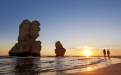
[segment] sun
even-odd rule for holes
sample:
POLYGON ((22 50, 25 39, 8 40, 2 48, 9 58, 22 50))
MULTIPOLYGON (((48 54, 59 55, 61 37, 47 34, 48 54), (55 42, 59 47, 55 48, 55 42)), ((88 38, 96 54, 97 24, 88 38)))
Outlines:
POLYGON ((89 50, 84 50, 83 53, 84 56, 90 56, 91 55, 91 51, 89 50))

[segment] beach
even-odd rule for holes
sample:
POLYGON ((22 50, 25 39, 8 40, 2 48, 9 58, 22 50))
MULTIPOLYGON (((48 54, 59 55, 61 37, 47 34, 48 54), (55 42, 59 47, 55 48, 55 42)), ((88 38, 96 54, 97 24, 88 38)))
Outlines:
MULTIPOLYGON (((90 71, 83 72, 71 73, 66 75, 121 75, 121 63, 117 63, 119 64, 114 64, 107 67, 102 68, 90 71)), ((114 57, 112 58, 117 58, 121 59, 121 57, 119 56, 114 57)))

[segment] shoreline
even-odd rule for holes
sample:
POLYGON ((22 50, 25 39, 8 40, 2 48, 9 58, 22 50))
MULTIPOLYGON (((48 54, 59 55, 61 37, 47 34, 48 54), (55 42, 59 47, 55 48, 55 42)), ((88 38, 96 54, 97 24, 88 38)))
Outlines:
MULTIPOLYGON (((34 70, 30 71, 34 74, 43 75, 120 75, 121 73, 121 67, 120 69, 121 66, 121 56, 112 56, 110 57, 112 62, 113 61, 114 61, 113 59, 118 58, 118 59, 120 62, 115 64, 114 64, 111 62, 110 61, 110 59, 106 59, 105 61, 109 61, 106 63, 110 63, 108 64, 106 64, 110 66, 103 67, 102 68, 100 64, 95 66, 96 68, 97 66, 97 69, 93 69, 89 68, 90 69, 88 72, 87 67, 93 67, 89 65, 88 66, 81 70, 81 68, 79 69, 80 68, 70 70, 66 70, 51 72, 53 71, 46 72, 42 72, 38 71, 34 72, 34 70), (86 68, 86 72, 85 70, 86 68), (111 63, 111 66, 110 64, 111 63)), ((20 71, 15 71, 15 73, 18 73, 20 71)), ((97 57, 103 57, 101 56, 94 56, 97 57)), ((29 70, 27 70, 28 74, 29 72, 29 70)), ((77 57, 79 56, 74 56, 77 57)), ((26 70, 24 70, 25 71, 26 73, 26 70)), ((67 57, 66 55, 65 57, 67 57)), ((74 57, 73 55, 72 57, 74 57)), ((108 58, 107 56, 106 58, 108 58)), ((116 61, 117 61, 116 59, 115 62, 116 61)))
MULTIPOLYGON (((118 64, 113 64, 107 67, 105 67, 93 70, 89 71, 82 72, 70 73, 66 74, 69 75, 121 75, 121 63, 116 63, 118 64)), ((111 58, 116 58, 121 59, 121 56, 111 56, 111 58)))

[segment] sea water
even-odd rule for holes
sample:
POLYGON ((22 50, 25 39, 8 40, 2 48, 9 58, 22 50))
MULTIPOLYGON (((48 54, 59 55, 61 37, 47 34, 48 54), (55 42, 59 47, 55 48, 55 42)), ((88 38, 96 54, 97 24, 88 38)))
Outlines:
POLYGON ((0 56, 0 75, 63 75, 67 73, 73 73, 78 72, 89 71, 100 68, 104 67, 109 66, 112 64, 121 63, 121 60, 116 58, 112 58, 110 59, 106 58, 106 59, 102 57, 88 57, 90 58, 82 57, 45 57, 47 56, 39 57, 23 57, 7 56, 0 56))

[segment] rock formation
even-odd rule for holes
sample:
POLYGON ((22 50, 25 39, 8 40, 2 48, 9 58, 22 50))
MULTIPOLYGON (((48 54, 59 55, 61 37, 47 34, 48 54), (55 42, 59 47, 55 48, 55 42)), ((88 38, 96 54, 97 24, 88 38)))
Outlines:
POLYGON ((64 49, 60 41, 57 41, 55 44, 56 49, 55 50, 56 55, 57 57, 60 56, 64 56, 64 55, 66 51, 65 47, 64 49))
POLYGON ((19 30, 18 43, 15 44, 11 49, 8 54, 11 56, 41 56, 40 52, 42 47, 41 46, 41 41, 36 41, 36 39, 39 35, 40 27, 39 28, 40 24, 39 22, 35 20, 36 21, 31 22, 27 19, 25 20, 23 20, 19 27, 19 30))

